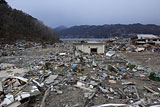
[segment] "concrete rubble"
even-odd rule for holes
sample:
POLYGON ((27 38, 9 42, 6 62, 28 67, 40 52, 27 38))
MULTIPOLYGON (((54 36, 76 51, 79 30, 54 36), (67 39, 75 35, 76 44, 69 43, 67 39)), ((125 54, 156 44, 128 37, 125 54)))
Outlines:
POLYGON ((46 46, 45 45, 45 49, 42 44, 22 41, 18 41, 15 45, 6 45, 1 47, 0 70, 0 106, 16 107, 23 106, 46 107, 159 107, 160 101, 160 75, 149 70, 141 66, 131 62, 122 56, 123 52, 139 52, 146 51, 146 47, 141 48, 135 45, 130 45, 122 42, 114 41, 110 41, 106 42, 106 49, 104 54, 91 54, 82 53, 76 57, 74 54, 74 47, 72 43, 64 42, 46 46))

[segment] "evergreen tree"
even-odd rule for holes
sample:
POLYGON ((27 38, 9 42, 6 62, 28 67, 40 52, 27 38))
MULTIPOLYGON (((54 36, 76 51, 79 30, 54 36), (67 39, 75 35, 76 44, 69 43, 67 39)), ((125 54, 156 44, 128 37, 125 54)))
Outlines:
POLYGON ((0 4, 9 4, 4 0, 0 0, 0 4))

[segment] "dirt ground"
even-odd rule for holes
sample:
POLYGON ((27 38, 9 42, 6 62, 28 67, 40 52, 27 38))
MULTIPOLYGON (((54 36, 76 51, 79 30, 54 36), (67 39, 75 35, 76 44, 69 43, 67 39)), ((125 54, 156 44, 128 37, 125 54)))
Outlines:
MULTIPOLYGON (((137 65, 140 65, 148 70, 158 72, 160 69, 159 64, 160 66, 160 55, 156 53, 149 53, 145 52, 139 53, 119 53, 120 56, 111 58, 108 58, 104 56, 89 56, 91 55, 86 56, 85 64, 77 63, 82 66, 77 69, 83 68, 85 69, 80 72, 84 75, 80 76, 76 75, 77 71, 73 71, 72 64, 76 63, 76 58, 73 53, 72 46, 68 47, 67 44, 59 44, 57 48, 51 47, 44 49, 32 49, 32 48, 24 50, 21 55, 10 56, 6 56, 0 57, 0 63, 9 63, 14 64, 19 67, 27 68, 31 65, 33 66, 37 66, 39 62, 43 61, 44 62, 50 62, 53 68, 57 65, 57 70, 51 69, 52 74, 59 76, 56 80, 60 81, 55 87, 54 84, 43 86, 48 87, 53 86, 53 91, 51 88, 49 95, 46 99, 45 107, 90 107, 94 105, 98 105, 110 103, 121 104, 131 104, 142 99, 146 101, 148 105, 151 104, 155 104, 152 102, 159 102, 159 97, 155 97, 149 92, 143 87, 145 86, 149 87, 157 92, 159 92, 158 87, 160 87, 159 82, 152 81, 148 79, 148 71, 141 72, 137 72, 127 71, 125 73, 121 72, 121 68, 126 68, 128 61, 137 65), (84 83, 86 87, 94 90, 96 92, 91 92, 86 90, 74 87, 74 86, 78 81, 84 83), (104 70, 101 70, 101 67, 111 65, 117 67, 118 72, 113 70, 108 71, 104 70), (67 56, 60 56, 58 61, 52 59, 57 55, 55 54, 60 52, 64 52, 68 53, 67 56), (89 94, 95 93, 94 97, 90 100, 88 100, 88 97, 84 97, 86 93, 91 93, 89 94), (91 60, 89 63, 89 58, 90 59, 94 60, 98 66, 93 68, 91 60), (94 82, 99 85, 91 85, 95 87, 90 88, 90 82, 94 82), (106 91, 108 92, 104 92, 98 87, 101 86, 106 91), (86 80, 81 80, 80 77, 84 77, 82 76, 86 76, 86 80), (128 82, 135 83, 131 85, 125 84, 124 83, 128 82), (108 76, 103 79, 102 77, 104 73, 108 76), (70 66, 59 66, 62 64, 67 64, 70 66), (116 83, 108 82, 111 80, 116 83), (134 87, 136 87, 137 91, 135 91, 134 87), (137 98, 137 93, 140 98, 137 98), (57 90, 61 92, 59 94, 57 90), (65 70, 68 69, 69 71, 65 70)), ((32 107, 39 107, 44 95, 43 91, 40 95, 32 99, 27 106, 32 107)), ((38 72, 46 69, 41 69, 36 72, 38 72)))
POLYGON ((160 70, 160 54, 158 53, 144 52, 133 52, 131 53, 123 53, 124 57, 126 57, 126 59, 133 63, 137 63, 135 64, 140 65, 154 72, 159 72, 160 70))

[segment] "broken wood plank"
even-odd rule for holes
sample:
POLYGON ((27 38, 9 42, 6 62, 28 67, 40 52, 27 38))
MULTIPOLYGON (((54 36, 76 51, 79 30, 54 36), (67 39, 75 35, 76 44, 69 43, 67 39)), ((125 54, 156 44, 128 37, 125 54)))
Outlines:
POLYGON ((44 107, 44 104, 49 92, 51 88, 50 86, 45 92, 44 96, 41 103, 40 107, 44 107))
POLYGON ((37 77, 35 77, 30 80, 18 90, 18 91, 13 94, 14 97, 24 88, 31 82, 33 81, 31 80, 33 80, 37 77))
POLYGON ((124 98, 125 100, 126 96, 123 90, 119 88, 118 89, 121 94, 122 98, 124 98))
POLYGON ((79 88, 90 91, 95 91, 89 88, 84 87, 76 85, 73 85, 78 88, 79 88))
POLYGON ((134 86, 135 91, 138 99, 140 99, 136 86, 134 86))
POLYGON ((144 86, 144 88, 151 92, 155 94, 159 94, 159 93, 153 90, 146 86, 144 86))

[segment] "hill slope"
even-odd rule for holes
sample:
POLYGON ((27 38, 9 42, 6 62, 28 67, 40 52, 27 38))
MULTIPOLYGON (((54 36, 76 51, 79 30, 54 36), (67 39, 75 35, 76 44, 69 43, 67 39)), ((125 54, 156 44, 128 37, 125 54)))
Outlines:
POLYGON ((53 29, 53 30, 57 32, 61 31, 65 29, 67 29, 67 27, 62 25, 62 26, 57 27, 53 29))
POLYGON ((58 37, 56 33, 50 28, 46 26, 41 22, 29 15, 21 11, 14 9, 13 9, 9 6, 5 0, 0 0, 0 40, 1 42, 6 43, 12 42, 16 40, 21 40, 38 41, 50 41, 54 42, 58 40, 58 37))
POLYGON ((149 24, 150 25, 134 24, 124 25, 120 24, 116 24, 114 25, 103 25, 99 26, 93 25, 91 26, 87 25, 75 26, 62 30, 58 31, 61 36, 59 37, 64 38, 68 38, 66 37, 73 38, 80 38, 78 37, 85 38, 101 38, 116 37, 114 36, 121 37, 130 37, 135 35, 136 34, 151 34, 160 35, 160 26, 149 24))

